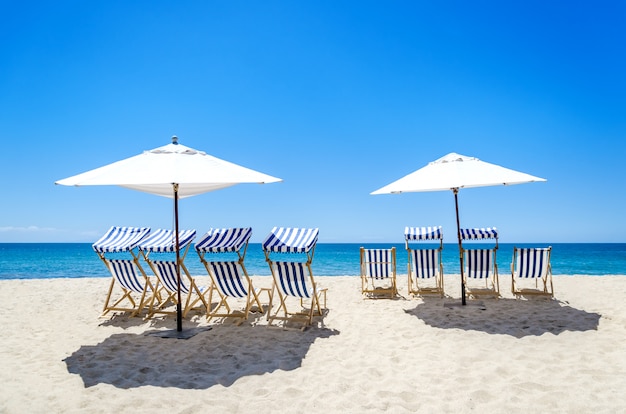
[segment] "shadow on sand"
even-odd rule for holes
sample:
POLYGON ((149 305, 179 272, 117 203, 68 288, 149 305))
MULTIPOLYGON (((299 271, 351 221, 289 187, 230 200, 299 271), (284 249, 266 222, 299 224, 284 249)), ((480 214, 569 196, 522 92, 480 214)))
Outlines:
POLYGON ((601 315, 573 308, 556 300, 520 300, 510 299, 468 300, 466 306, 460 306, 460 303, 448 303, 444 300, 425 298, 423 303, 418 304, 414 309, 405 310, 406 313, 417 317, 430 326, 443 329, 457 329, 481 331, 490 334, 510 335, 519 338, 527 336, 539 336, 549 332, 556 335, 566 331, 580 331, 597 330, 601 315))
POLYGON ((255 326, 214 325, 211 330, 201 331, 188 340, 160 338, 149 334, 114 334, 95 346, 84 345, 64 360, 70 373, 80 375, 86 388, 102 383, 110 384, 118 388, 126 389, 149 385, 160 387, 174 387, 184 389, 206 389, 218 384, 229 386, 242 377, 267 373, 277 370, 293 370, 299 367, 313 342, 336 335, 337 331, 326 329, 312 328, 304 332, 255 326))

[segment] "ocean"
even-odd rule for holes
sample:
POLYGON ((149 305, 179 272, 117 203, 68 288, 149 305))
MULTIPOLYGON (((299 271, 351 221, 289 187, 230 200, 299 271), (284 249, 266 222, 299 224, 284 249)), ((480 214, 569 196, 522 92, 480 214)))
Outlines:
MULTIPOLYGON (((29 279, 109 277, 108 271, 91 247, 91 243, 0 243, 0 279, 29 279)), ((553 275, 626 275, 626 243, 556 243, 554 244, 516 244, 517 247, 542 247, 553 246, 551 263, 553 275)), ((359 248, 387 248, 395 246, 397 251, 397 274, 407 274, 407 255, 404 244, 393 244, 317 243, 312 267, 314 275, 329 276, 359 275, 359 248)), ((248 247, 245 264, 249 274, 262 276, 270 274, 260 243, 251 243, 248 247)), ((444 244, 442 255, 444 274, 460 274, 458 244, 444 244)), ((497 253, 498 272, 501 276, 509 274, 514 244, 500 243, 497 253)), ((205 275, 206 271, 192 246, 185 259, 185 263, 192 275, 205 275)), ((424 247, 437 246, 425 243, 419 245, 424 247)), ((478 243, 475 243, 468 247, 477 247, 478 243)))

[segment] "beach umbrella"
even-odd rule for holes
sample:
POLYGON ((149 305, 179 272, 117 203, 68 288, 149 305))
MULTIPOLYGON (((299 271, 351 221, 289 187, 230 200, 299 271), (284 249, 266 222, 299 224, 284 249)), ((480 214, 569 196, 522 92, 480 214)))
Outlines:
POLYGON ((427 192, 451 190, 454 194, 456 214, 457 233, 460 257, 461 273, 461 284, 462 304, 466 305, 465 292, 465 287, 463 275, 463 259, 458 202, 458 191, 462 188, 483 187, 487 186, 508 185, 545 181, 544 179, 482 161, 474 157, 470 157, 454 153, 450 153, 403 177, 371 193, 372 195, 385 194, 397 194, 407 192, 427 192))
POLYGON ((177 332, 182 331, 182 314, 181 305, 178 224, 178 199, 226 188, 240 183, 272 183, 282 181, 278 178, 214 157, 204 152, 187 147, 178 143, 178 138, 174 136, 170 144, 144 152, 138 155, 58 181, 54 184, 70 186, 83 186, 114 185, 174 199, 174 207, 178 288, 177 321, 177 332))

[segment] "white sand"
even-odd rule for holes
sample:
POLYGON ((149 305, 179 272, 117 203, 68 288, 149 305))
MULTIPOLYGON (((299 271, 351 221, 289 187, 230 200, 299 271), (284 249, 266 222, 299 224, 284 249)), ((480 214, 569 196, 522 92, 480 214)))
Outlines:
MULTIPOLYGON (((447 299, 366 300, 361 297, 358 277, 318 277, 318 282, 328 288, 328 313, 323 323, 304 332, 266 328, 264 319, 239 326, 230 323, 218 325, 187 340, 159 338, 142 334, 157 328, 175 328, 175 320, 116 317, 109 320, 99 319, 109 279, 0 281, 0 321, 3 332, 0 341, 0 413, 197 413, 288 413, 449 412, 508 413, 607 413, 626 412, 626 276, 562 276, 553 278, 557 300, 514 300, 509 292, 511 279, 501 274, 502 300, 483 299, 480 307, 472 300, 467 307, 443 305, 460 302, 459 276, 446 276, 447 299)), ((196 316, 185 320, 185 329, 207 324, 196 316)), ((406 295, 406 276, 400 278, 401 294, 406 295)), ((269 285, 269 278, 255 278, 256 285, 269 285)))

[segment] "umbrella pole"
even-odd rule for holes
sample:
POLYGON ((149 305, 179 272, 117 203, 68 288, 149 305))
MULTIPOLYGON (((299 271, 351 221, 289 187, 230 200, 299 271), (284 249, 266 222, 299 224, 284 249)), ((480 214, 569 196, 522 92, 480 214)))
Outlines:
POLYGON ((179 240, 179 232, 178 209, 178 184, 173 184, 174 194, 174 203, 175 225, 175 238, 176 242, 175 246, 176 250, 176 261, 177 283, 177 293, 178 297, 177 304, 177 331, 180 332, 182 331, 182 320, 181 297, 181 280, 180 263, 179 240))
POLYGON ((462 239, 460 229, 460 224, 458 204, 458 188, 453 188, 453 191, 455 199, 456 218, 457 228, 457 234, 459 247, 460 263, 461 287, 462 305, 466 305, 465 285, 464 280, 464 263, 462 243, 462 239))

